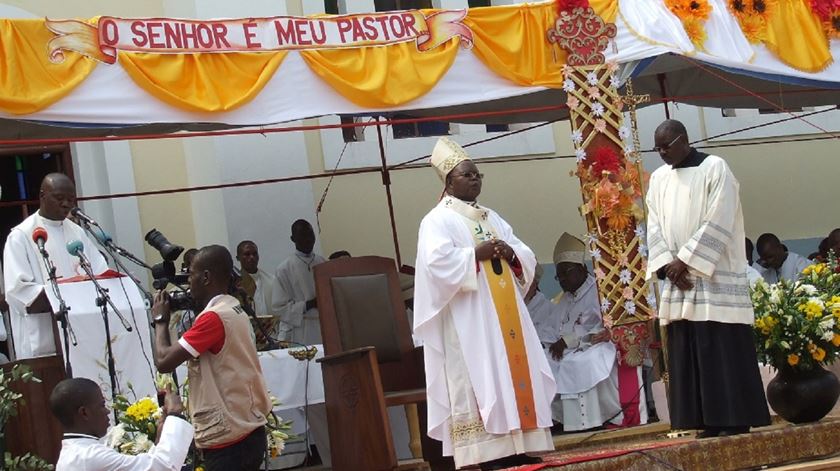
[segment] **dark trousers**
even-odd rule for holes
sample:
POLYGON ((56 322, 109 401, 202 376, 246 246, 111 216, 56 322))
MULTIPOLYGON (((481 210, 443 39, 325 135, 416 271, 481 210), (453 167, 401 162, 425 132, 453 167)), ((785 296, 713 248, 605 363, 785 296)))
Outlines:
POLYGON ((736 428, 769 425, 770 418, 757 361, 752 326, 744 324, 732 324, 708 321, 676 321, 667 325, 668 366, 669 374, 669 408, 671 424, 676 429, 736 428))
POLYGON ((218 449, 203 449, 205 471, 257 471, 262 468, 264 461, 267 447, 265 431, 265 427, 259 427, 242 440, 230 446, 218 449))

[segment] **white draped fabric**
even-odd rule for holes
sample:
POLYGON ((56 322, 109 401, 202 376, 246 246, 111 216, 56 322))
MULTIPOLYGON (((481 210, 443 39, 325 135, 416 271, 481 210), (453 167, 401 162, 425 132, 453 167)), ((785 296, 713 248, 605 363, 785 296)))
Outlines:
POLYGON ((661 324, 682 320, 752 324, 755 319, 749 294, 743 243, 745 238, 742 211, 739 195, 739 183, 724 160, 710 154, 699 166, 675 169, 668 165, 661 166, 652 174, 647 195, 649 260, 647 270, 647 278, 654 277, 657 271, 678 257, 689 266, 689 278, 694 286, 683 292, 667 279, 662 284, 659 313, 661 324))
POLYGON ((317 308, 306 310, 307 301, 315 298, 314 275, 312 271, 314 266, 325 261, 323 257, 314 253, 308 254, 296 251, 293 255, 279 265, 275 273, 279 288, 272 302, 277 307, 280 319, 278 340, 289 340, 297 343, 309 345, 321 343, 321 336, 319 316, 317 308))
POLYGON ((279 306, 275 305, 275 301, 279 296, 279 285, 275 276, 259 268, 256 273, 250 274, 255 283, 256 289, 253 297, 254 303, 254 310, 257 316, 279 315, 279 306))
POLYGON ((489 460, 515 453, 553 448, 547 428, 551 426, 550 403, 555 392, 554 380, 522 297, 533 278, 536 260, 532 251, 515 236, 509 224, 493 211, 479 206, 474 207, 448 196, 425 216, 420 225, 415 278, 414 331, 423 340, 426 372, 429 436, 443 442, 444 455, 454 455, 458 466, 489 460), (517 282, 516 296, 524 339, 539 429, 522 433, 507 356, 495 308, 486 278, 478 269, 474 253, 475 242, 470 227, 463 219, 468 216, 480 219, 482 227, 510 245, 521 263, 524 279, 517 282))
MULTIPOLYGON (((83 243, 85 253, 91 263, 94 274, 100 274, 109 269, 103 256, 97 251, 97 246, 87 235, 81 227, 69 220, 55 221, 41 217, 39 213, 35 213, 13 228, 8 236, 4 250, 4 272, 6 296, 10 307, 11 323, 17 358, 22 359, 50 355, 56 353, 53 334, 53 320, 50 313, 27 314, 26 308, 31 305, 42 291, 52 289, 47 286, 49 278, 41 255, 32 239, 32 232, 40 226, 47 231, 48 237, 46 248, 50 258, 56 269, 56 275, 60 280, 85 275, 79 265, 79 259, 69 254, 66 247, 67 242, 77 240, 83 243)), ((96 296, 91 293, 91 300, 96 296)))

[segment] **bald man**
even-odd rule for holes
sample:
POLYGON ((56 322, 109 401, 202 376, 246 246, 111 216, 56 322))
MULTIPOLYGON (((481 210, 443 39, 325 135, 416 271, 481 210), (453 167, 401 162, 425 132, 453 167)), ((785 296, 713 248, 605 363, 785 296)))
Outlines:
POLYGON ((17 359, 22 359, 56 354, 56 347, 53 336, 53 321, 49 304, 45 292, 45 285, 50 284, 42 256, 32 238, 33 231, 37 228, 45 229, 48 236, 45 247, 50 259, 56 268, 56 276, 60 279, 85 274, 79 265, 79 259, 69 254, 66 248, 67 242, 77 240, 82 242, 95 274, 100 274, 108 269, 106 261, 96 248, 95 242, 89 238, 82 228, 67 217, 76 204, 76 188, 69 176, 59 173, 51 173, 42 180, 39 196, 40 209, 11 230, 4 248, 4 271, 6 298, 9 305, 14 346, 17 359))
POLYGON ((271 404, 257 355, 250 320, 237 299, 228 294, 232 283, 233 261, 229 250, 216 244, 200 249, 191 263, 189 279, 190 291, 194 300, 194 310, 199 312, 193 325, 175 345, 171 343, 168 326, 171 313, 168 294, 160 290, 156 295, 152 313, 155 324, 155 362, 159 372, 172 372, 179 365, 189 360, 188 379, 190 386, 190 408, 196 433, 195 438, 196 446, 203 450, 206 471, 255 471, 260 469, 266 450, 265 423, 271 404))
POLYGON ((56 385, 49 398, 49 406, 52 413, 60 422, 64 430, 60 455, 55 471, 171 471, 180 470, 184 463, 193 437, 193 427, 182 417, 183 405, 178 393, 166 392, 163 410, 163 421, 159 438, 155 446, 146 453, 133 456, 121 453, 101 443, 100 439, 105 436, 109 425, 109 412, 101 390, 95 382, 85 378, 64 379, 56 385))

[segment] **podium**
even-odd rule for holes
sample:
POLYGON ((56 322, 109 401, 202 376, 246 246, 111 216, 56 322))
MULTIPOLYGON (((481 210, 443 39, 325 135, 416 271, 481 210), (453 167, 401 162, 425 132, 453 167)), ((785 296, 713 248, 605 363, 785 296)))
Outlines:
MULTIPOLYGON (((132 328, 131 332, 127 331, 116 312, 109 305, 107 310, 111 335, 111 342, 116 372, 117 394, 123 394, 131 401, 146 396, 157 397, 154 382, 154 360, 150 334, 150 324, 141 293, 129 278, 109 271, 113 274, 97 277, 97 282, 107 290, 111 300, 132 328)), ((101 309, 96 303, 98 293, 92 281, 84 278, 74 278, 58 283, 60 292, 70 310, 68 318, 76 337, 77 345, 70 345, 69 359, 74 377, 90 378, 101 386, 105 399, 110 401, 112 394, 109 375, 105 329, 101 309)), ((47 290, 47 295, 54 310, 58 310, 58 303, 51 290, 47 290)), ((60 343, 57 347, 63 356, 64 335, 59 327, 60 343)))

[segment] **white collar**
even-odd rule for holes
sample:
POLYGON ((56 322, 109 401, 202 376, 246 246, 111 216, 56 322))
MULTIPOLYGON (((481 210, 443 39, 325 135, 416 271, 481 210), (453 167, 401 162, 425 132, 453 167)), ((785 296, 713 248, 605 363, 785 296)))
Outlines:
POLYGON ((478 222, 487 221, 489 210, 481 206, 476 202, 467 202, 453 196, 446 194, 442 199, 440 204, 471 220, 478 222))
POLYGON ((39 210, 37 213, 37 217, 40 223, 54 228, 58 228, 63 226, 65 220, 58 221, 47 218, 41 215, 39 210))

